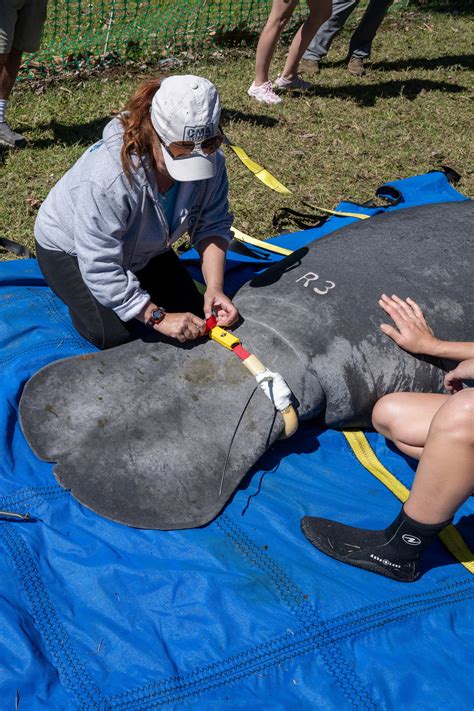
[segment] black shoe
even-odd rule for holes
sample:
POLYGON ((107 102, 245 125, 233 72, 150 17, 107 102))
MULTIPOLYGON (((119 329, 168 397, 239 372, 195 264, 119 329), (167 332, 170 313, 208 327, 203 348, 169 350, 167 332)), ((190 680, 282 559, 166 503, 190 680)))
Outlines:
POLYGON ((400 582, 415 582, 420 576, 418 560, 401 561, 394 558, 385 530, 373 531, 352 527, 326 519, 310 517, 304 517, 301 521, 301 529, 308 540, 320 551, 337 560, 384 576, 400 582))
POLYGON ((24 136, 13 131, 7 121, 3 122, 0 122, 0 144, 4 144, 12 148, 22 148, 26 146, 27 142, 24 136))

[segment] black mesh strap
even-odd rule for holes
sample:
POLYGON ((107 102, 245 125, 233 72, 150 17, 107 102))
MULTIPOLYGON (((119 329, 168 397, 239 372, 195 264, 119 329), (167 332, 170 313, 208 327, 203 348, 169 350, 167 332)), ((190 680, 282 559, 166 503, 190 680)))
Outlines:
POLYGON ((287 231, 292 231, 288 228, 296 226, 300 229, 308 229, 316 227, 322 224, 328 219, 327 215, 323 216, 313 213, 303 213, 287 207, 282 207, 274 215, 272 221, 273 227, 280 233, 287 231))

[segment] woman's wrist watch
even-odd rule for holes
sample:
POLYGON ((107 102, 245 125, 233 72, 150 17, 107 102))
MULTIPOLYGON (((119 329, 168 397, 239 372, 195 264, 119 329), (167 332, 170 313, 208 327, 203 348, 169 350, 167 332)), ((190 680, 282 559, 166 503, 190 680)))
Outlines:
POLYGON ((162 307, 158 307, 153 311, 151 315, 146 322, 146 325, 152 327, 152 328, 159 324, 164 318, 166 314, 166 310, 162 307))

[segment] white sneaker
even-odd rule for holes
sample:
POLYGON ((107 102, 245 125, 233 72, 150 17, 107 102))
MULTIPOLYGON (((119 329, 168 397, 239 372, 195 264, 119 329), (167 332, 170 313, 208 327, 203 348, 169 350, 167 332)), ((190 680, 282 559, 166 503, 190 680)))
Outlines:
POLYGON ((247 91, 248 95, 256 99, 257 101, 269 104, 276 104, 281 102, 282 100, 273 90, 271 81, 268 81, 263 84, 258 86, 256 86, 254 81, 251 86, 247 91))
POLYGON ((277 78, 274 83, 274 85, 278 90, 282 91, 289 90, 293 90, 306 91, 312 89, 314 85, 312 83, 305 81, 297 74, 293 80, 287 79, 280 75, 277 78))

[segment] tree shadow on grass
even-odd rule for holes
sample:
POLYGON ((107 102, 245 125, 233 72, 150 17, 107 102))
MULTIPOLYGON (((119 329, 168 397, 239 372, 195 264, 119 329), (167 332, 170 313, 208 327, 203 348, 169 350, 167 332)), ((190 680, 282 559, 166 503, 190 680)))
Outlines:
POLYGON ((461 15, 463 14, 472 15, 472 0, 410 0, 407 10, 415 10, 461 15))
MULTIPOLYGON (((84 146, 88 146, 101 139, 103 130, 106 124, 110 121, 111 117, 101 117, 88 122, 69 125, 61 124, 53 119, 50 123, 45 123, 34 126, 35 130, 45 130, 53 132, 53 137, 28 140, 28 146, 36 148, 47 148, 55 144, 70 145, 78 144, 84 146)), ((26 135, 34 127, 25 126, 22 125, 21 129, 26 135)))
POLYGON ((4 145, 0 145, 0 167, 4 165, 8 154, 11 149, 4 145))
MULTIPOLYGON (((401 71, 409 69, 435 70, 441 68, 449 68, 459 66, 469 69, 474 67, 474 55, 466 54, 464 55, 444 55, 437 57, 428 58, 424 57, 416 57, 404 59, 382 59, 374 61, 367 60, 368 76, 371 70, 396 71, 401 71)), ((336 60, 322 60, 322 73, 326 69, 333 68, 346 67, 349 57, 345 58, 336 60)))
MULTIPOLYGON (((361 106, 374 106, 379 99, 402 97, 409 100, 414 100, 423 92, 430 92, 435 91, 447 93, 458 93, 465 91, 465 87, 456 84, 429 80, 410 79, 408 80, 394 80, 372 84, 361 83, 334 87, 327 87, 315 85, 313 89, 306 92, 306 95, 316 96, 326 98, 343 98, 348 99, 361 106)), ((298 92, 294 92, 294 96, 302 95, 298 92)))
POLYGON ((439 57, 429 58, 419 57, 401 60, 383 60, 377 61, 371 64, 371 68, 375 70, 401 70, 412 69, 435 70, 439 68, 449 68, 459 66, 469 69, 474 69, 474 55, 445 55, 439 57))
POLYGON ((262 114, 246 113, 242 112, 242 111, 230 108, 223 108, 221 115, 221 120, 224 125, 228 124, 233 121, 246 123, 266 127, 272 127, 279 123, 278 119, 272 116, 262 114))
MULTIPOLYGON (((54 136, 47 138, 29 139, 27 146, 34 148, 47 148, 53 145, 81 145, 86 147, 91 145, 102 138, 102 133, 106 124, 111 120, 111 116, 104 116, 85 123, 80 123, 69 125, 63 124, 53 119, 51 122, 39 124, 35 127, 22 125, 20 130, 27 136, 32 129, 43 131, 51 131, 54 136)), ((222 114, 222 121, 224 125, 234 121, 240 121, 256 125, 271 127, 277 124, 278 120, 273 117, 258 114, 246 113, 232 109, 223 109, 222 114)), ((2 155, 0 151, 0 164, 2 161, 2 155)))

